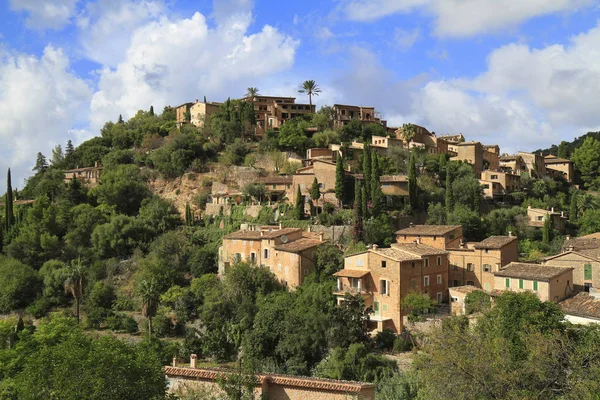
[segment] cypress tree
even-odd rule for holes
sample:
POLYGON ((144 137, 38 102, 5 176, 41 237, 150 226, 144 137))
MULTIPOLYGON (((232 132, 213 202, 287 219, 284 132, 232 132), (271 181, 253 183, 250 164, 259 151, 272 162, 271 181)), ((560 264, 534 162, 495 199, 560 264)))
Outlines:
POLYGON ((361 212, 363 220, 364 221, 367 217, 368 219, 368 206, 367 204, 368 202, 366 194, 366 190, 364 186, 362 186, 361 189, 361 194, 360 198, 361 202, 361 212))
POLYGON ((450 171, 446 171, 446 183, 445 202, 446 212, 449 217, 452 212, 454 207, 454 199, 452 187, 452 179, 450 171))
POLYGON ((154 110, 152 104, 149 111, 149 113, 152 117, 153 116, 155 115, 154 110))
POLYGON ((73 152, 74 151, 74 147, 71 140, 68 140, 67 143, 65 150, 65 157, 66 157, 70 156, 73 152))
POLYGON ((192 226, 193 222, 193 215, 189 203, 186 203, 185 217, 185 221, 187 226, 192 226))
POLYGON ((371 170, 372 169, 371 162, 371 156, 370 147, 367 145, 365 145, 363 153, 363 175, 364 179, 363 180, 366 194, 370 197, 371 170))
POLYGON ((415 152, 411 152, 410 161, 409 160, 408 180, 409 203, 412 209, 417 209, 417 186, 416 169, 416 165, 415 152))
POLYGON ((203 104, 204 102, 206 105, 207 101, 206 96, 204 96, 203 100, 203 104))
POLYGON ((48 166, 46 158, 41 152, 37 153, 36 163, 33 169, 33 171, 38 172, 44 172, 47 168, 48 166))
POLYGON ((301 192, 300 185, 298 185, 297 188, 296 200, 295 205, 295 213, 296 219, 302 219, 304 214, 304 199, 301 192))
MULTIPOLYGON (((315 177, 313 181, 313 182, 310 193, 311 199, 314 201, 312 202, 317 201, 317 208, 318 206, 318 201, 320 198, 320 190, 318 181, 316 177, 315 177)), ((317 213, 318 215, 318 210, 317 213)))
POLYGON ((354 205, 354 217, 353 238, 355 242, 362 241, 363 237, 363 226, 362 203, 362 186, 359 180, 355 182, 354 205))
POLYGON ((570 206, 569 211, 569 219, 572 223, 577 221, 577 207, 578 193, 579 192, 575 191, 571 194, 570 206))
POLYGON ((343 157, 338 153, 336 165, 336 172, 335 193, 337 198, 340 205, 343 205, 344 194, 345 190, 344 179, 344 170, 343 157))
POLYGON ((118 123, 123 124, 121 123, 125 123, 124 122, 122 115, 120 114, 118 118, 118 123))
POLYGON ((13 193, 11 179, 11 171, 9 167, 7 174, 7 186, 5 202, 5 231, 7 235, 14 224, 13 199, 13 193))
POLYGON ((549 244, 552 238, 551 239, 552 229, 552 220, 550 216, 548 215, 547 214, 544 220, 543 231, 542 230, 543 235, 543 239, 542 240, 545 245, 549 244))
POLYGON ((473 202, 472 207, 474 212, 478 215, 480 215, 481 194, 481 186, 478 181, 474 182, 476 183, 473 187, 473 202))
POLYGON ((371 160, 372 169, 371 176, 371 182, 370 186, 371 190, 371 196, 372 209, 371 214, 373 217, 377 217, 380 215, 383 198, 383 194, 381 190, 381 186, 380 181, 381 171, 379 165, 379 158, 377 154, 373 153, 371 160))

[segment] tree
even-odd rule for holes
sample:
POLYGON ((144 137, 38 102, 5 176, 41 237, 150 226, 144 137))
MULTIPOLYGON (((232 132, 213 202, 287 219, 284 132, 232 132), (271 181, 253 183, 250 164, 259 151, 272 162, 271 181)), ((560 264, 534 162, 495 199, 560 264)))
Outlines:
POLYGON ((52 161, 51 159, 52 166, 61 168, 60 167, 63 165, 64 161, 64 157, 61 145, 57 145, 53 148, 52 153, 52 161))
POLYGON ((467 294, 464 301, 465 307, 465 313, 470 314, 484 312, 491 308, 491 300, 489 294, 481 290, 476 290, 467 294))
MULTIPOLYGON (((14 259, 6 257, 0 255, 0 313, 7 313, 13 310, 26 307, 38 296, 41 290, 40 283, 37 272, 30 267, 14 259)), ((2 345, 0 342, 0 349, 2 345)))
POLYGON ((123 118, 121 114, 119 114, 118 121, 119 124, 123 124, 124 122, 123 118))
POLYGON ((408 181, 409 203, 413 210, 417 209, 417 194, 418 186, 417 188, 416 165, 416 156, 413 150, 410 157, 408 175, 408 181))
POLYGON ((192 211, 189 203, 186 203, 185 216, 185 222, 187 226, 192 226, 194 222, 193 212, 192 211))
POLYGON ((149 111, 149 115, 151 116, 155 116, 154 109, 152 105, 151 104, 149 111))
POLYGON ((579 195, 578 191, 573 191, 571 194, 569 212, 569 220, 573 223, 577 221, 577 211, 578 195, 579 195))
POLYGON ((295 206, 294 212, 295 210, 295 215, 296 219, 302 219, 304 215, 304 198, 301 191, 300 186, 299 184, 297 187, 295 206))
POLYGON ((71 140, 69 139, 67 142, 67 144, 65 150, 65 158, 66 158, 70 157, 73 153, 74 149, 74 147, 71 140))
POLYGON ((354 204, 354 218, 353 235, 353 239, 355 242, 359 242, 363 240, 363 224, 362 201, 362 186, 360 181, 356 181, 355 185, 354 204))
POLYGON ((446 187, 445 200, 446 212, 449 216, 451 214, 454 206, 454 199, 452 185, 452 177, 450 171, 447 171, 446 176, 446 187))
POLYGON ((587 137, 581 146, 574 151, 572 158, 578 170, 580 171, 582 180, 584 183, 586 188, 590 190, 598 190, 600 187, 600 141, 599 141, 592 137, 587 137))
POLYGON ((64 288, 66 293, 70 293, 76 301, 76 318, 78 322, 80 319, 80 304, 83 296, 84 284, 84 275, 85 269, 80 259, 72 262, 66 267, 65 275, 64 288))
MULTIPOLYGON (((364 199, 367 203, 371 194, 371 183, 372 163, 371 152, 369 146, 365 145, 364 147, 363 154, 362 166, 363 178, 365 193, 367 194, 367 198, 364 199)), ((364 215, 365 219, 368 215, 364 215)))
POLYGON ((410 148, 410 144, 416 135, 416 126, 410 123, 406 124, 403 124, 402 129, 402 137, 406 142, 408 147, 410 148))
POLYGON ((120 165, 114 169, 103 174, 101 184, 95 189, 100 202, 116 207, 118 211, 129 215, 133 215, 137 213, 144 199, 149 197, 150 193, 141 175, 140 170, 136 165, 120 165))
POLYGON ((343 201, 345 197, 345 180, 344 161, 342 156, 338 153, 337 157, 336 166, 336 172, 335 179, 336 177, 335 186, 335 193, 337 198, 340 205, 343 205, 343 201))
POLYGON ((557 157, 565 159, 569 159, 571 155, 571 150, 570 145, 569 143, 565 141, 561 141, 558 147, 557 157))
POLYGON ((402 306, 404 310, 408 313, 408 317, 409 321, 417 321, 421 315, 431 310, 435 307, 436 302, 430 298, 427 294, 421 294, 412 292, 407 294, 402 301, 402 306))
POLYGON ((255 87, 248 87, 246 92, 245 97, 254 99, 252 98, 256 97, 259 93, 259 89, 255 87))
POLYGON ((243 195, 251 197, 255 199, 260 203, 261 203, 266 193, 266 188, 264 184, 258 183, 249 183, 244 187, 243 191, 243 195))
POLYGON ((142 315, 148 319, 148 335, 152 336, 152 319, 156 314, 159 302, 160 294, 159 288, 155 278, 141 280, 138 286, 137 291, 142 301, 142 315))
POLYGON ((552 236, 551 238, 553 226, 552 225, 552 218, 548 215, 547 214, 544 220, 544 224, 542 229, 542 233, 543 237, 542 241, 545 245, 549 245, 552 238, 552 236))
POLYGON ((45 156, 40 152, 37 153, 36 163, 33 169, 33 171, 38 172, 45 172, 48 167, 47 161, 45 156))
POLYGON ((313 204, 316 200, 316 205, 318 208, 318 201, 321 197, 319 184, 317 178, 315 177, 313 181, 310 193, 310 196, 313 201, 313 204))
POLYGON ((369 316, 372 312, 372 308, 366 308, 363 300, 360 294, 354 295, 347 293, 342 303, 333 309, 331 316, 330 328, 328 332, 328 339, 329 347, 333 348, 337 347, 346 348, 355 343, 360 343, 367 344, 370 338, 368 331, 367 325, 369 321, 369 316))
POLYGON ((361 189, 361 197, 360 195, 361 202, 361 206, 360 204, 361 210, 361 215, 363 219, 363 223, 368 217, 368 203, 367 199, 366 190, 364 186, 362 186, 361 189))
POLYGON ((303 93, 308 94, 310 107, 312 113, 312 96, 318 96, 321 91, 321 90, 314 80, 307 80, 303 82, 301 87, 298 91, 298 93, 303 93))
POLYGON ((5 233, 8 235, 15 221, 14 219, 13 202, 13 193, 11 179, 11 171, 9 167, 7 174, 7 188, 5 198, 5 214, 4 219, 5 227, 5 233))

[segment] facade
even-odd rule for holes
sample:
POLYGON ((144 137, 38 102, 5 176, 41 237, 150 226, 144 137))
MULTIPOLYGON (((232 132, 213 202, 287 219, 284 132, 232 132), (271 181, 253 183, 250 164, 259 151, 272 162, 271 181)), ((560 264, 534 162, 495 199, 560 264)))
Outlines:
POLYGON ((211 102, 201 102, 197 100, 191 105, 189 109, 190 117, 190 123, 196 126, 196 127, 203 128, 208 121, 210 116, 211 115, 218 112, 221 106, 221 103, 211 102))
POLYGON ((377 112, 374 107, 357 106, 347 105, 335 104, 332 106, 334 113, 334 128, 340 128, 346 125, 353 119, 358 119, 363 124, 377 124, 387 127, 387 122, 382 119, 381 113, 377 112))
POLYGON ((520 172, 529 173, 529 176, 536 178, 543 178, 546 174, 546 170, 544 157, 540 154, 534 153, 518 152, 517 156, 520 156, 523 161, 525 165, 525 170, 520 172))
POLYGON ((294 204, 296 200, 298 186, 300 186, 301 193, 305 198, 305 203, 310 203, 310 192, 315 176, 317 179, 320 187, 321 197, 321 204, 328 202, 333 204, 337 204, 337 198, 335 194, 336 170, 336 164, 332 162, 326 161, 319 159, 314 159, 309 166, 298 169, 293 176, 293 180, 291 188, 287 190, 286 197, 294 204))
POLYGON ((529 205, 527 210, 528 224, 529 226, 539 228, 543 227, 546 218, 552 218, 552 223, 553 229, 555 229, 562 233, 565 231, 567 218, 564 214, 564 212, 556 212, 553 207, 549 210, 533 208, 529 205))
POLYGON ((336 161, 337 154, 332 150, 328 148, 311 148, 307 150, 306 160, 311 161, 309 160, 319 159, 327 161, 332 162, 336 161))
MULTIPOLYGON (((311 399, 334 400, 346 400, 350 399, 375 400, 376 385, 370 383, 346 381, 285 375, 267 374, 254 375, 255 384, 254 397, 266 400, 307 400, 311 399)), ((224 379, 237 372, 231 370, 212 368, 198 368, 195 355, 192 355, 189 367, 168 366, 164 367, 165 378, 168 382, 169 392, 182 394, 194 390, 199 390, 212 396, 221 396, 225 393, 220 389, 217 380, 224 379)))
POLYGON ((503 267, 512 262, 516 262, 519 256, 518 251, 518 241, 516 236, 491 236, 480 242, 462 244, 457 248, 447 248, 449 255, 449 287, 472 286, 483 289, 489 292, 494 288, 494 273, 498 271, 503 267))
POLYGON ((256 114, 256 134, 261 135, 269 129, 277 129, 286 122, 296 117, 304 115, 309 115, 315 113, 315 106, 313 105, 296 103, 294 97, 287 97, 267 96, 257 95, 257 96, 244 98, 241 100, 253 103, 256 114))
POLYGON ((401 305, 403 299, 408 293, 413 292, 426 294, 439 303, 447 301, 448 277, 448 256, 446 251, 419 243, 397 243, 388 248, 380 248, 376 246, 364 252, 345 257, 343 270, 339 271, 334 274, 337 278, 337 285, 334 293, 339 302, 343 301, 346 293, 361 295, 365 302, 365 306, 374 309, 370 319, 370 328, 379 331, 388 328, 398 333, 402 331, 404 324, 403 319, 405 314, 401 305))
POLYGON ((74 178, 82 182, 85 186, 90 187, 96 186, 100 181, 100 177, 103 167, 99 165, 96 161, 94 167, 78 168, 65 171, 65 175, 64 182, 68 183, 74 178))
POLYGON ((482 183, 484 191, 484 196, 490 198, 512 193, 521 190, 520 175, 500 171, 486 170, 481 172, 481 178, 480 183, 482 183))
POLYGON ((593 288, 600 288, 600 248, 595 249, 571 250, 554 256, 548 257, 544 260, 543 264, 548 266, 569 267, 574 268, 573 273, 573 287, 576 292, 584 291, 588 292, 593 288))
POLYGON ((600 324, 600 294, 596 289, 592 289, 589 293, 580 293, 559 303, 565 315, 565 320, 575 324, 583 325, 596 324, 600 324))
POLYGON ((500 166, 499 159, 499 147, 496 145, 483 145, 479 142, 463 142, 455 144, 456 154, 450 158, 455 161, 462 161, 472 165, 476 174, 480 174, 483 170, 498 170, 500 166))
POLYGON ((544 163, 547 171, 553 174, 561 176, 568 182, 572 184, 575 183, 575 175, 574 164, 571 160, 563 159, 553 155, 549 155, 544 158, 544 163))
POLYGON ((190 123, 191 117, 191 108, 194 103, 190 102, 177 106, 175 109, 176 115, 176 122, 178 127, 180 127, 184 124, 186 123, 190 123))
POLYGON ((279 176, 271 176, 259 179, 259 183, 265 184, 266 194, 269 202, 279 202, 283 201, 287 199, 286 194, 291 190, 293 182, 292 176, 286 175, 279 176))
POLYGON ((439 249, 446 250, 450 248, 458 248, 463 240, 462 226, 458 225, 414 225, 396 232, 395 233, 397 243, 419 243, 430 246, 435 247, 439 249))
POLYGON ((415 130, 415 134, 411 141, 409 142, 404 139, 402 127, 396 129, 395 134, 396 138, 403 141, 405 147, 410 149, 415 148, 425 148, 429 154, 450 154, 450 143, 444 138, 439 138, 432 132, 430 132, 425 128, 421 126, 413 124, 415 130))
POLYGON ((465 315, 465 299, 469 293, 481 289, 471 285, 467 285, 463 286, 451 287, 449 289, 450 305, 451 311, 451 315, 465 315))
POLYGON ((266 267, 283 283, 292 288, 299 286, 307 275, 314 271, 315 254, 317 247, 323 243, 322 236, 314 236, 297 228, 283 228, 275 226, 264 226, 252 229, 244 229, 230 234, 223 237, 223 243, 219 250, 219 274, 224 275, 231 266, 240 262, 245 262, 266 267))
POLYGON ((513 262, 500 270, 494 273, 494 289, 497 291, 503 291, 507 290, 516 292, 531 291, 537 295, 541 301, 550 301, 559 302, 571 295, 573 290, 572 284, 573 280, 573 268, 569 267, 561 267, 513 262))
POLYGON ((520 155, 506 155, 499 157, 499 169, 505 172, 511 173, 517 175, 521 176, 521 173, 528 172, 527 165, 523 159, 520 155))

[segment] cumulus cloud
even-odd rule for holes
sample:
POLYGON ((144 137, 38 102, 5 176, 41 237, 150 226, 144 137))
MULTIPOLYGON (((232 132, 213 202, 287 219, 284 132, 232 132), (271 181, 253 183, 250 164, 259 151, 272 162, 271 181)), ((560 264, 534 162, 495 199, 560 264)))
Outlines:
POLYGON ((383 17, 399 13, 408 13, 417 10, 421 10, 434 16, 434 33, 439 36, 458 37, 464 37, 510 29, 527 20, 534 17, 560 12, 573 12, 584 7, 594 4, 594 0, 505 0, 501 1, 495 0, 349 0, 342 3, 342 10, 348 19, 356 21, 373 21, 383 17))
MULTIPOLYGON (((68 58, 61 50, 48 45, 40 57, 21 54, 0 54, 0 139, 3 145, 0 151, 0 171, 4 171, 11 166, 13 170, 13 186, 22 187, 22 181, 35 162, 35 155, 39 150, 48 156, 55 144, 65 144, 70 137, 69 132, 74 125, 85 120, 86 108, 92 92, 85 82, 70 72, 68 58)), ((5 187, 4 174, 0 173, 0 187, 5 187)))
POLYGON ((240 91, 240 87, 257 86, 262 78, 290 68, 293 64, 298 42, 267 24, 258 33, 247 34, 251 19, 246 12, 225 15, 218 12, 215 15, 218 22, 216 28, 210 28, 203 14, 196 13, 190 18, 178 19, 161 16, 159 20, 151 22, 135 30, 123 61, 114 68, 104 68, 101 72, 97 91, 93 96, 91 104, 92 127, 96 129, 108 120, 114 120, 120 113, 125 117, 132 116, 139 108, 148 108, 151 104, 158 110, 165 105, 181 103, 206 96, 210 99, 221 100, 240 91))
POLYGON ((411 30, 405 30, 398 27, 394 32, 394 37, 395 45, 401 49, 405 50, 410 48, 419 40, 420 36, 420 32, 419 28, 411 30))
POLYGON ((10 6, 12 10, 28 12, 28 17, 26 20, 26 26, 31 29, 40 30, 50 29, 59 30, 69 24, 76 11, 76 5, 79 0, 10 0, 10 6))

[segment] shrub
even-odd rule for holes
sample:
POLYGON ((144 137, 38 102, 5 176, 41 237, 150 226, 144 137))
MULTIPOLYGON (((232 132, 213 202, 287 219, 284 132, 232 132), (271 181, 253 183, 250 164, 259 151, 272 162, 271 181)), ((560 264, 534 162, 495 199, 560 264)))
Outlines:
POLYGON ((51 302, 47 297, 42 297, 37 299, 31 304, 26 308, 26 312, 31 315, 35 318, 41 318, 45 316, 52 306, 51 302))
POLYGON ((413 345, 410 339, 406 339, 401 336, 397 336, 394 340, 393 344, 393 348, 394 352, 404 352, 412 350, 413 346, 413 345))
POLYGON ((375 337, 375 343, 377 348, 384 350, 390 350, 394 347, 395 343, 396 335, 393 330, 389 329, 385 329, 382 331, 377 333, 375 337))

